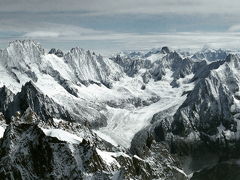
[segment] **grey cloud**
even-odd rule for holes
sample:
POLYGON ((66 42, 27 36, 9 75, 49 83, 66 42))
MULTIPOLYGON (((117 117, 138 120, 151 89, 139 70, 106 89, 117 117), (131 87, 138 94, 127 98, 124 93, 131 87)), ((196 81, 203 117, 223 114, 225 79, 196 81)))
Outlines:
MULTIPOLYGON (((213 47, 232 48, 240 47, 240 34, 235 31, 240 31, 240 25, 238 25, 240 1, 236 0, 229 1, 225 0, 211 0, 180 0, 124 0, 120 1, 106 0, 15 0, 0 0, 0 32, 17 32, 15 36, 10 38, 4 37, 0 39, 0 43, 5 43, 13 39, 24 39, 28 38, 43 42, 46 44, 58 44, 67 48, 74 46, 73 43, 80 44, 85 48, 89 48, 93 47, 101 51, 106 51, 136 49, 147 49, 167 45, 174 48, 200 48, 204 45, 207 44, 213 47), (189 29, 192 25, 187 22, 181 22, 184 24, 177 24, 178 18, 178 14, 182 14, 191 18, 190 14, 201 14, 198 16, 207 16, 206 20, 209 20, 209 26, 215 21, 210 14, 217 14, 224 18, 216 25, 224 25, 230 29, 225 28, 229 32, 215 33, 208 33, 204 32, 200 33, 192 32, 181 33, 177 32, 171 33, 152 33, 149 31, 142 34, 137 31, 129 33, 127 24, 124 32, 118 32, 110 28, 116 23, 113 18, 109 28, 105 28, 108 30, 100 30, 97 28, 93 29, 91 26, 83 27, 78 17, 82 16, 88 20, 88 16, 96 16, 97 19, 102 17, 98 15, 111 16, 116 15, 118 16, 132 14, 134 25, 134 18, 138 18, 142 14, 151 15, 150 18, 155 15, 161 15, 161 13, 169 13, 176 14, 174 18, 176 26, 189 25, 189 29), (61 19, 66 16, 65 20, 55 22, 54 19, 61 19), (73 16, 76 22, 71 21, 73 16), (229 14, 232 16, 226 16, 223 14, 229 14)), ((167 21, 166 24, 159 24, 159 26, 168 26, 167 21)), ((207 24, 202 24, 203 28, 207 24)), ((148 21, 147 17, 144 21, 148 21)))
POLYGON ((228 31, 232 32, 236 32, 240 31, 240 24, 237 24, 230 26, 228 30, 228 31))
POLYGON ((230 14, 239 14, 240 1, 236 0, 210 0, 212 1, 206 0, 148 0, 150 1, 142 0, 123 0, 119 1, 109 0, 0 0, 0 11, 3 12, 25 11, 32 12, 40 12, 63 11, 83 11, 89 12, 89 15, 106 14, 126 14, 130 13, 139 14, 139 13, 146 14, 176 13, 184 14, 189 13, 193 13, 210 14, 214 13, 219 14, 225 13, 230 14))

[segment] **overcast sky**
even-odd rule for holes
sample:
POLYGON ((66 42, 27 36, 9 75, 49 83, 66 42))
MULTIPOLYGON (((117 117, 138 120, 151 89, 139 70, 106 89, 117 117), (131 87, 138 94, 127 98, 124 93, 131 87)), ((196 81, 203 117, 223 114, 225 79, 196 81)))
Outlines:
POLYGON ((0 47, 3 48, 7 46, 8 42, 17 39, 33 39, 40 42, 45 48, 49 49, 53 47, 62 49, 66 51, 72 47, 79 46, 87 49, 91 49, 106 53, 124 50, 139 50, 155 48, 167 45, 173 48, 200 48, 206 45, 216 48, 235 48, 240 49, 240 0, 135 0, 123 0, 119 1, 113 0, 0 0, 0 47))

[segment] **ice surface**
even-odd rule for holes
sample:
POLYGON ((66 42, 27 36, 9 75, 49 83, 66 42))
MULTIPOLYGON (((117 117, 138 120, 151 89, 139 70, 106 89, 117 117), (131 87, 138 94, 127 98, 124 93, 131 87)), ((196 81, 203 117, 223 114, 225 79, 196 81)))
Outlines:
MULTIPOLYGON (((129 148, 132 139, 135 134, 140 130, 150 124, 150 122, 154 114, 171 108, 173 110, 172 115, 186 98, 186 95, 182 96, 182 93, 187 90, 190 90, 194 86, 191 84, 181 84, 180 88, 174 88, 169 84, 172 80, 171 73, 169 70, 167 74, 162 81, 156 82, 152 81, 147 84, 147 88, 145 92, 139 95, 141 98, 150 94, 155 94, 161 97, 159 101, 150 105, 137 108, 117 108, 107 107, 110 114, 110 117, 108 121, 108 125, 106 127, 100 128, 100 132, 109 136, 116 142, 124 147, 129 148)), ((136 87, 134 83, 130 84, 129 82, 130 90, 131 92, 131 86, 136 87)), ((135 94, 139 94, 137 90, 135 94)), ((185 82, 182 79, 181 82, 185 82)), ((135 84, 137 82, 135 79, 135 84)))

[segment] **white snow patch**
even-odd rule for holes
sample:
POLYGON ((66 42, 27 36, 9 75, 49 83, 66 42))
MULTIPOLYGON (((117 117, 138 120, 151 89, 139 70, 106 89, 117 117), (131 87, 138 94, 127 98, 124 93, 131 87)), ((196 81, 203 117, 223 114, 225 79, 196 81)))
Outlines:
POLYGON ((178 167, 173 166, 169 166, 169 167, 174 169, 185 176, 185 177, 189 177, 188 176, 183 170, 178 168, 178 167))
POLYGON ((117 165, 115 166, 120 167, 120 165, 115 158, 114 159, 115 154, 114 152, 110 152, 99 150, 101 149, 96 148, 98 154, 106 164, 110 166, 113 165, 117 165))
POLYGON ((45 134, 45 135, 58 138, 59 140, 68 142, 73 144, 77 144, 81 143, 83 139, 80 137, 74 134, 68 132, 61 129, 47 129, 41 128, 45 134))
POLYGON ((2 138, 4 134, 5 130, 5 128, 1 126, 0 127, 0 138, 2 138))
POLYGON ((145 161, 143 159, 136 155, 134 155, 135 158, 141 161, 145 161))
POLYGON ((53 118, 54 123, 58 124, 62 121, 64 120, 60 119, 53 118))

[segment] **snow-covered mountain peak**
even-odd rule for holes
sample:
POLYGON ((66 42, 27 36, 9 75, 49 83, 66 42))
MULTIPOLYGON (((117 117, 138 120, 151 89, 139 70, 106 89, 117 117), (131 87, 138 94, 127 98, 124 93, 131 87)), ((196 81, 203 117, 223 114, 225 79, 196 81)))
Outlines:
POLYGON ((26 40, 20 41, 22 40, 18 40, 11 42, 7 48, 2 51, 0 58, 0 63, 1 61, 4 65, 9 67, 10 68, 25 68, 29 69, 29 65, 33 64, 31 63, 40 64, 41 62, 41 56, 44 55, 44 50, 41 46, 41 45, 31 40, 26 40))
POLYGON ((10 55, 11 54, 12 56, 17 55, 22 55, 21 57, 25 56, 23 55, 28 55, 32 57, 33 57, 38 54, 42 55, 44 54, 44 50, 40 44, 32 40, 17 40, 9 43, 9 45, 6 49, 10 55))
POLYGON ((9 42, 9 46, 8 47, 14 46, 18 46, 19 47, 20 46, 25 47, 29 46, 27 47, 35 46, 42 49, 41 45, 39 45, 41 44, 33 40, 16 40, 14 41, 9 42))
POLYGON ((88 50, 86 52, 84 49, 80 48, 76 47, 78 48, 72 48, 69 52, 64 55, 64 60, 73 71, 75 75, 81 82, 85 84, 92 81, 92 82, 101 83, 110 87, 110 84, 112 80, 118 80, 121 76, 121 68, 117 65, 111 60, 100 55, 96 55, 95 53, 88 50))

